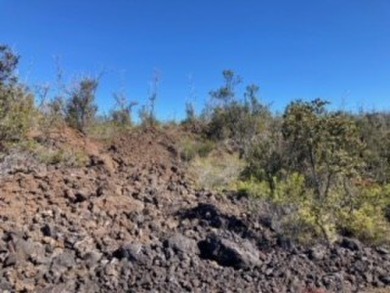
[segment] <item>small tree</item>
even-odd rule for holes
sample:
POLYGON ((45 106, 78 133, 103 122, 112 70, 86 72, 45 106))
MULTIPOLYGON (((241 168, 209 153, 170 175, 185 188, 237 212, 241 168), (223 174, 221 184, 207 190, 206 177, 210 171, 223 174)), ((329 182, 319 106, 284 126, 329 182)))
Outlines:
POLYGON ((228 70, 223 71, 224 83, 222 87, 215 91, 210 92, 213 104, 211 105, 210 114, 210 121, 208 127, 208 136, 212 138, 222 140, 227 139, 231 142, 235 149, 239 151, 241 156, 247 156, 249 150, 259 134, 265 131, 266 125, 271 117, 268 107, 259 102, 259 87, 256 85, 248 85, 243 99, 238 97, 236 92, 236 88, 241 82, 241 78, 235 75, 234 71, 228 70))
POLYGON ((325 107, 328 103, 319 99, 309 102, 294 102, 288 106, 284 115, 282 129, 283 135, 288 145, 289 159, 288 165, 295 171, 306 174, 307 182, 313 187, 318 198, 322 199, 327 197, 332 186, 337 181, 337 177, 342 176, 346 179, 356 175, 357 170, 361 164, 361 160, 359 157, 362 145, 357 127, 353 120, 347 115, 340 112, 332 113, 328 113, 325 107))
POLYGON ((284 178, 287 156, 285 153, 285 145, 281 131, 281 121, 280 117, 269 117, 267 120, 267 124, 263 128, 261 134, 256 136, 249 146, 246 157, 245 157, 247 164, 242 177, 249 179, 253 178, 259 181, 264 181, 268 183, 269 189, 271 194, 274 195, 276 187, 276 181, 284 178))
POLYGON ((297 172, 304 175, 307 187, 313 190, 313 196, 310 200, 311 208, 316 223, 322 230, 324 236, 328 237, 328 232, 325 228, 330 216, 340 209, 347 208, 353 209, 353 203, 354 199, 348 187, 352 178, 358 177, 362 162, 360 155, 363 146, 361 142, 357 126, 351 117, 341 112, 329 113, 326 109, 327 102, 319 99, 309 102, 298 101, 291 103, 287 108, 283 117, 282 132, 286 145, 287 169, 291 172, 297 172))
POLYGON ((236 125, 235 137, 241 147, 242 154, 247 157, 253 144, 257 144, 258 140, 263 140, 270 135, 269 131, 271 128, 272 120, 272 116, 268 106, 261 103, 259 96, 259 86, 253 84, 246 87, 246 91, 244 94, 244 101, 240 111, 236 125))
POLYGON ((236 94, 236 88, 241 82, 241 78, 235 74, 233 70, 224 70, 222 74, 224 79, 224 85, 215 91, 210 91, 211 101, 211 109, 205 109, 210 111, 210 122, 208 128, 208 136, 217 139, 225 139, 234 137, 236 130, 235 126, 238 122, 237 115, 240 110, 236 94))
POLYGON ((14 84, 17 82, 17 78, 15 74, 15 71, 18 65, 20 57, 11 50, 8 46, 4 45, 0 45, 0 86, 4 87, 6 85, 14 84))
POLYGON ((19 83, 15 72, 20 58, 8 46, 0 45, 0 141, 15 140, 21 140, 32 125, 33 111, 34 113, 34 97, 25 86, 19 83))
POLYGON ((186 124, 193 124, 196 120, 197 119, 196 114, 195 108, 193 103, 191 102, 186 102, 185 107, 186 117, 183 123, 186 124))
POLYGON ((99 83, 97 79, 91 78, 85 78, 80 81, 70 93, 70 97, 67 102, 66 109, 66 120, 68 125, 84 133, 86 132, 86 129, 94 119, 97 111, 97 107, 95 103, 95 97, 98 86, 99 83))
POLYGON ((222 108, 229 108, 232 103, 236 101, 236 88, 242 81, 241 77, 236 75, 234 71, 230 70, 224 70, 222 74, 223 74, 224 82, 226 83, 222 87, 215 91, 211 91, 210 94, 212 98, 221 103, 222 108))

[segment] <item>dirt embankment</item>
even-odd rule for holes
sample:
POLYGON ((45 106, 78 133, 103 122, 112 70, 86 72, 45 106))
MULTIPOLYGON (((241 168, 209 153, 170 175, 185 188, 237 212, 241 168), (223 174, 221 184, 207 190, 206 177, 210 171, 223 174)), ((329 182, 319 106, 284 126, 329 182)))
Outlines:
POLYGON ((369 287, 390 288, 390 252, 384 248, 375 249, 367 247, 355 240, 346 238, 331 247, 318 245, 309 249, 295 245, 278 233, 264 208, 256 206, 248 199, 234 194, 220 195, 194 189, 186 178, 185 169, 180 163, 176 143, 179 138, 157 130, 137 131, 124 135, 107 145, 91 141, 67 129, 53 141, 53 147, 80 150, 86 153, 89 161, 85 167, 64 167, 60 165, 46 165, 20 153, 11 154, 0 162, 0 292, 187 292, 362 292, 369 287))

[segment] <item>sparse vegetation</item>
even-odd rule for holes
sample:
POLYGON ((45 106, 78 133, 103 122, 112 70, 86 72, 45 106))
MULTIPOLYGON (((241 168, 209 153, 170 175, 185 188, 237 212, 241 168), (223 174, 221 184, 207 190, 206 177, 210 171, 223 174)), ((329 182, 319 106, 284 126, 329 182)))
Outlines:
POLYGON ((158 97, 159 91, 159 86, 161 79, 159 73, 155 71, 153 75, 153 78, 150 84, 149 94, 148 99, 148 103, 147 105, 143 105, 139 111, 139 115, 141 122, 141 126, 144 127, 156 127, 159 123, 158 119, 157 119, 155 111, 156 103, 158 97))
POLYGON ((217 150, 204 157, 199 156, 195 157, 190 163, 188 170, 188 174, 195 182, 198 188, 205 188, 209 190, 219 191, 231 189, 232 184, 237 181, 244 167, 244 161, 239 158, 238 154, 231 154, 225 151, 217 150))
POLYGON ((119 94, 114 94, 114 98, 116 102, 116 106, 114 110, 110 113, 112 123, 113 123, 118 127, 124 128, 128 128, 132 126, 133 125, 132 116, 132 108, 138 104, 135 102, 129 102, 125 94, 121 93, 117 93, 119 94))
POLYGON ((66 105, 66 120, 68 125, 84 133, 85 133, 88 126, 90 126, 94 119, 97 112, 97 107, 95 103, 95 99, 96 91, 98 87, 98 80, 94 78, 86 78, 78 82, 71 91, 69 98, 66 105))
POLYGON ((210 106, 205 109, 204 114, 207 122, 206 134, 210 139, 219 140, 230 140, 233 147, 239 152, 241 156, 246 156, 253 141, 258 135, 264 131, 267 123, 269 122, 270 114, 268 107, 260 103, 258 97, 259 87, 255 85, 251 85, 247 87, 243 98, 237 97, 236 88, 242 81, 240 77, 230 70, 225 70, 223 73, 225 83, 222 87, 215 91, 210 92, 211 99, 210 106))
MULTIPOLYGON (((385 112, 365 113, 352 113, 328 110, 328 103, 320 98, 310 102, 300 100, 291 102, 286 108, 283 115, 276 115, 259 100, 259 86, 250 84, 241 98, 237 95, 237 88, 243 80, 230 69, 223 73, 224 84, 216 90, 210 92, 210 100, 201 115, 196 115, 193 104, 187 102, 185 119, 181 124, 171 123, 168 128, 180 128, 189 134, 178 143, 178 153, 198 187, 221 191, 231 189, 258 199, 265 200, 280 208, 281 222, 285 234, 298 241, 309 242, 320 239, 331 242, 341 235, 353 236, 372 244, 390 243, 390 114, 385 112)), ((67 166, 85 166, 90 158, 83 153, 46 145, 45 139, 66 124, 84 134, 108 143, 119 135, 138 127, 133 121, 132 112, 135 102, 130 102, 124 94, 115 94, 116 106, 108 116, 99 115, 95 98, 100 79, 86 77, 69 89, 50 98, 49 88, 44 88, 39 106, 35 106, 35 96, 26 85, 21 84, 15 72, 20 58, 8 46, 0 46, 0 148, 20 146, 45 164, 63 164, 67 166), (32 143, 28 134, 36 125, 41 133, 41 141, 32 143)), ((140 109, 140 125, 149 129, 166 125, 157 120, 156 103, 160 78, 156 73, 151 84, 148 104, 140 109)))
POLYGON ((183 160, 187 162, 189 162, 198 156, 198 157, 203 158, 207 157, 208 154, 216 147, 214 142, 213 142, 209 140, 196 140, 193 138, 185 138, 180 144, 180 155, 183 160))
POLYGON ((24 139, 28 131, 31 127, 33 123, 34 111, 34 97, 29 91, 27 87, 19 83, 18 78, 15 72, 20 58, 7 46, 2 45, 0 48, 0 144, 1 144, 11 141, 15 141, 24 139))

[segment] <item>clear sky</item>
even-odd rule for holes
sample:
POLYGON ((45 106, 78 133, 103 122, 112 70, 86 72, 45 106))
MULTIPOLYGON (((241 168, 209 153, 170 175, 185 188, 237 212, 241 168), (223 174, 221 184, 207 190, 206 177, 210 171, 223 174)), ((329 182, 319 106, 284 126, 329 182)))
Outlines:
POLYGON ((255 83, 260 86, 262 100, 273 105, 273 110, 281 110, 290 101, 297 98, 310 99, 321 97, 332 101, 335 107, 390 109, 390 0, 384 0, 217 0, 54 0, 0 0, 0 43, 6 43, 22 55, 21 77, 31 84, 53 83, 55 79, 55 56, 59 57, 66 76, 70 78, 81 73, 97 73, 105 69, 98 95, 99 106, 103 109, 109 109, 113 104, 112 93, 125 88, 130 99, 145 102, 150 81, 154 70, 158 70, 162 78, 158 103, 158 113, 162 119, 182 118, 184 114, 184 104, 190 94, 189 75, 195 88, 197 104, 200 108, 211 90, 221 85, 221 73, 223 69, 232 69, 243 78, 244 84, 255 83))

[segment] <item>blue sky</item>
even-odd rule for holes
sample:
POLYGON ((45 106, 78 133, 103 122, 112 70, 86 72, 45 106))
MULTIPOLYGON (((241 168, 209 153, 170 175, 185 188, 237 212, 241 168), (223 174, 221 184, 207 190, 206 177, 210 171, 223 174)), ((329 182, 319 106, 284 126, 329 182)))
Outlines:
POLYGON ((160 95, 157 103, 159 116, 164 119, 182 118, 184 114, 184 105, 190 94, 190 76, 195 89, 197 107, 201 108, 210 90, 216 89, 222 82, 221 73, 223 69, 232 69, 242 77, 245 84, 255 83, 260 86, 262 100, 271 104, 274 110, 282 110, 293 98, 311 99, 322 97, 331 101, 335 107, 390 109, 390 0, 275 0, 271 1, 253 0, 196 0, 78 0, 57 1, 49 0, 0 0, 0 43, 6 43, 22 55, 20 73, 24 80, 31 84, 53 83, 55 79, 55 56, 60 58, 61 64, 68 79, 81 74, 95 74, 105 71, 98 94, 99 108, 108 109, 113 105, 112 93, 125 88, 130 99, 144 103, 148 94, 149 83, 155 70, 159 71, 161 76, 160 95))

